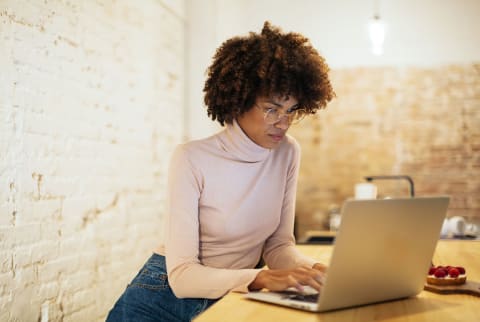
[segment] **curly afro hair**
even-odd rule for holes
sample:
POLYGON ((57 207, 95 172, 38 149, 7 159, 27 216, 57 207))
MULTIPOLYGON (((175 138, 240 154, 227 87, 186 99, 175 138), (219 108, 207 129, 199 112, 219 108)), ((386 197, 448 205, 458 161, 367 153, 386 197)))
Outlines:
POLYGON ((328 77, 329 68, 324 59, 310 43, 308 39, 298 33, 284 33, 278 28, 265 21, 261 34, 251 32, 247 37, 234 37, 224 42, 216 51, 211 66, 207 69, 208 74, 203 91, 205 92, 204 101, 207 107, 208 116, 217 121, 223 126, 225 122, 231 124, 235 118, 252 108, 258 96, 270 97, 276 95, 283 97, 293 96, 298 100, 300 108, 306 109, 307 114, 314 114, 319 109, 323 108, 335 95, 328 77))

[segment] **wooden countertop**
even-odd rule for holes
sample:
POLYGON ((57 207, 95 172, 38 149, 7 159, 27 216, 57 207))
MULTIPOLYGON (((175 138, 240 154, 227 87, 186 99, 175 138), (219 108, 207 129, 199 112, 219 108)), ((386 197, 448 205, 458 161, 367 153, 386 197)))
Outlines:
MULTIPOLYGON (((331 322, 356 321, 362 322, 367 321, 430 321, 434 322, 443 321, 480 321, 480 297, 460 294, 444 295, 423 291, 418 295, 412 298, 323 313, 313 313, 245 299, 241 293, 230 293, 194 320, 196 322, 230 322, 241 321, 276 322, 291 321, 314 322, 327 321, 331 322)), ((438 242, 433 261, 437 265, 447 265, 464 266, 467 270, 467 276, 469 280, 480 282, 480 241, 442 240, 438 242)), ((298 245, 299 250, 305 254, 322 262, 328 263, 331 255, 332 245, 298 245)))

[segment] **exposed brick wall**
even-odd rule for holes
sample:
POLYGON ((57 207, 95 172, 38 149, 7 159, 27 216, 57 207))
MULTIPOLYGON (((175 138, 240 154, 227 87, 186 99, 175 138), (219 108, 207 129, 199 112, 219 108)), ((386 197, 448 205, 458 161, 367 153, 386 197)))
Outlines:
MULTIPOLYGON (((459 215, 464 216, 470 221, 480 222, 480 64, 423 68, 360 68, 336 70, 332 71, 332 80, 338 97, 323 111, 290 130, 302 146, 302 164, 300 173, 297 209, 298 216, 297 223, 299 235, 310 229, 326 229, 328 208, 333 204, 341 205, 346 198, 354 196, 354 183, 365 182, 363 177, 367 175, 392 174, 405 174, 413 177, 417 195, 447 194, 452 196, 447 216, 459 215)), ((380 196, 408 196, 408 185, 406 181, 376 181, 380 196)))
POLYGON ((42 304, 51 321, 100 321, 156 245, 160 242, 164 207, 165 173, 169 156, 175 144, 182 140, 184 119, 184 1, 147 0, 143 1, 60 1, 9 0, 1 2, 0 9, 0 315, 0 321, 40 321, 42 304))

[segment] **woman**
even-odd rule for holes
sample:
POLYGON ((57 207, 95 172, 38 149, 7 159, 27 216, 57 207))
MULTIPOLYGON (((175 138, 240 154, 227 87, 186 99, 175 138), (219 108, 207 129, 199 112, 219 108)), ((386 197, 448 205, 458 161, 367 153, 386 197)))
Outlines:
POLYGON ((328 76, 328 68, 323 59, 304 36, 294 33, 284 33, 266 22, 260 34, 251 33, 245 37, 236 37, 226 41, 215 54, 204 89, 208 115, 226 128, 213 136, 177 146, 172 158, 169 173, 168 196, 169 206, 165 243, 155 252, 128 287, 109 314, 107 321, 189 321, 230 291, 243 292, 262 289, 283 290, 292 287, 301 290, 306 284, 320 291, 325 266, 297 253, 293 231, 296 188, 301 150, 294 139, 286 135, 290 125, 326 106, 334 95, 328 76), (262 258, 269 269, 255 268, 262 258))

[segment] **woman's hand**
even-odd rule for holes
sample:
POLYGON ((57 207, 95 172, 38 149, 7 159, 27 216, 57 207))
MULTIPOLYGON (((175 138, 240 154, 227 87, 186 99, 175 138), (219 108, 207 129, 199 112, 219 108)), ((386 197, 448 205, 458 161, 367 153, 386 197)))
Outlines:
POLYGON ((254 281, 249 286, 249 290, 258 290, 265 288, 274 291, 280 291, 288 288, 293 287, 300 291, 303 291, 303 286, 307 285, 319 291, 322 286, 323 277, 325 273, 326 268, 327 267, 317 262, 312 268, 305 266, 298 267, 293 269, 277 270, 263 270, 258 273, 254 281))
POLYGON ((319 263, 315 263, 312 268, 320 271, 324 273, 325 274, 327 270, 327 266, 326 266, 323 264, 319 263))

